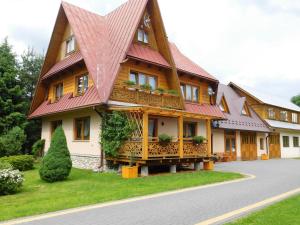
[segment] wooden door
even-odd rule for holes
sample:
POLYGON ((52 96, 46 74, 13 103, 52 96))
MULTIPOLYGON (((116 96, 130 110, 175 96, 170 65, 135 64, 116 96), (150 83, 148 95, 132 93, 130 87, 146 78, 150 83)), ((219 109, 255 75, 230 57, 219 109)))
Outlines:
POLYGON ((257 160, 257 142, 256 133, 250 132, 241 132, 241 159, 244 160, 257 160))
POLYGON ((274 134, 270 134, 269 137, 269 158, 281 158, 280 143, 280 135, 275 133, 274 134))
POLYGON ((228 156, 230 161, 235 161, 237 157, 236 148, 236 132, 234 131, 225 131, 225 152, 226 156, 228 156))

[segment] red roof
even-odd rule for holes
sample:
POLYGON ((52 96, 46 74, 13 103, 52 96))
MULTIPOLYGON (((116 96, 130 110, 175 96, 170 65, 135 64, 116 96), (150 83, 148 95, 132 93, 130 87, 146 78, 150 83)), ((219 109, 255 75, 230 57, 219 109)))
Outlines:
POLYGON ((185 110, 188 112, 200 114, 206 116, 210 116, 217 117, 221 119, 224 119, 225 117, 223 113, 217 105, 203 104, 191 103, 187 103, 186 101, 185 106, 185 110))
POLYGON ((70 55, 66 58, 60 61, 53 66, 46 74, 42 76, 42 79, 45 79, 50 77, 58 72, 59 72, 67 68, 68 67, 73 65, 82 60, 84 59, 79 51, 70 55))
POLYGON ((141 45, 142 44, 132 44, 127 54, 130 57, 142 60, 148 62, 160 65, 166 67, 171 68, 170 64, 169 64, 159 52, 149 47, 141 45))
POLYGON ((73 97, 72 93, 69 93, 65 95, 58 101, 54 103, 50 103, 48 100, 43 102, 29 117, 30 118, 40 117, 54 113, 67 111, 90 106, 98 105, 99 101, 99 98, 95 87, 90 87, 85 94, 81 96, 73 97))
POLYGON ((180 51, 174 43, 169 43, 170 47, 175 63, 176 66, 179 71, 190 73, 198 76, 204 78, 215 81, 217 81, 217 79, 211 75, 202 68, 187 57, 180 52, 180 51))

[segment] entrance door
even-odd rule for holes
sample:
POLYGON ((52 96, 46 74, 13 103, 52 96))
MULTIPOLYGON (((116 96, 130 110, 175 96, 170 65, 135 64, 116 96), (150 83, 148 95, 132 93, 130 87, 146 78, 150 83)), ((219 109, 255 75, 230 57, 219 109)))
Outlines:
POLYGON ((256 160, 257 158, 257 142, 256 133, 250 132, 241 132, 241 159, 244 160, 256 160))
POLYGON ((270 134, 269 137, 269 158, 281 158, 280 143, 280 135, 275 133, 274 134, 270 134))
POLYGON ((237 157, 236 148, 236 132, 234 131, 225 131, 225 152, 227 156, 228 156, 230 161, 235 161, 237 157))

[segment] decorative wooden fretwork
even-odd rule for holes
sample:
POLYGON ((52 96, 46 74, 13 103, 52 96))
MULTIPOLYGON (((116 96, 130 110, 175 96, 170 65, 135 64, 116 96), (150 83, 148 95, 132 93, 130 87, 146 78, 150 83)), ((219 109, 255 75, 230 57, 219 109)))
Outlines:
POLYGON ((130 121, 135 125, 135 129, 134 132, 133 132, 130 140, 141 140, 143 133, 143 127, 142 114, 141 112, 137 112, 131 111, 133 112, 127 112, 126 115, 129 121, 130 121))
POLYGON ((113 90, 112 94, 110 98, 112 100, 116 101, 127 102, 144 105, 148 105, 158 107, 172 108, 177 109, 181 109, 180 98, 179 96, 167 95, 160 95, 143 91, 137 90, 131 90, 127 89, 129 88, 116 86, 113 90))
POLYGON ((208 148, 206 143, 199 144, 195 144, 192 142, 184 142, 183 147, 184 157, 203 157, 207 156, 207 152, 208 148))
POLYGON ((158 142, 149 142, 148 147, 149 157, 159 157, 163 158, 170 157, 178 157, 179 155, 178 142, 172 142, 166 145, 167 146, 163 146, 158 142))
POLYGON ((126 141, 119 150, 119 156, 122 157, 131 158, 129 157, 140 158, 142 157, 142 142, 140 141, 126 141))

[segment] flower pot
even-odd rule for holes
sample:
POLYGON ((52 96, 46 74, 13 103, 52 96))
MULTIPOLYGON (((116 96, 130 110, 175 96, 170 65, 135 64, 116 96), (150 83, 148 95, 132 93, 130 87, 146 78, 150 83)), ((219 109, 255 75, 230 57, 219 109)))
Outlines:
POLYGON ((262 154, 261 156, 261 160, 269 160, 269 156, 266 154, 262 154))
POLYGON ((139 177, 138 176, 138 166, 122 166, 122 177, 126 179, 135 178, 139 177))
POLYGON ((212 161, 204 161, 203 164, 203 169, 206 170, 213 170, 214 168, 214 162, 212 161))

